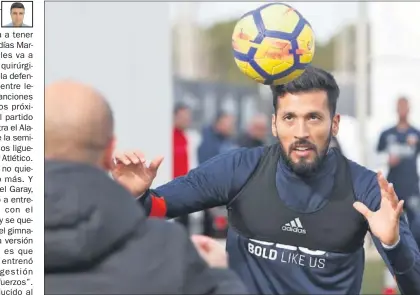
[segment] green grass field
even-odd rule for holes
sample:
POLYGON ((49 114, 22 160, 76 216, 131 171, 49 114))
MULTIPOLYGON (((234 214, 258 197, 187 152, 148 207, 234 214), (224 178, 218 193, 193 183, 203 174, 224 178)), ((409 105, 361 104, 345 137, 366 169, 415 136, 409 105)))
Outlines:
POLYGON ((371 261, 366 264, 363 283, 362 288, 362 293, 360 294, 366 295, 381 294, 383 287, 383 279, 385 266, 381 259, 377 261, 371 261))

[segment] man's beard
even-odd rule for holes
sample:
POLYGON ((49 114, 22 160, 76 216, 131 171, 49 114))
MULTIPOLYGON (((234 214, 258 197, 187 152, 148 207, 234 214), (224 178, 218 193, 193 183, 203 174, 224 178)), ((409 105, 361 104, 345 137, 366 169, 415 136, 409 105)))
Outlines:
POLYGON ((331 138, 331 132, 328 138, 324 149, 319 152, 316 146, 307 140, 301 139, 297 141, 290 145, 288 154, 279 139, 281 157, 289 169, 297 175, 303 177, 309 177, 317 172, 323 163, 326 156, 331 138), (308 147, 315 153, 315 157, 312 162, 307 162, 304 158, 300 158, 298 162, 294 162, 291 157, 291 154, 297 146, 303 146, 308 147))

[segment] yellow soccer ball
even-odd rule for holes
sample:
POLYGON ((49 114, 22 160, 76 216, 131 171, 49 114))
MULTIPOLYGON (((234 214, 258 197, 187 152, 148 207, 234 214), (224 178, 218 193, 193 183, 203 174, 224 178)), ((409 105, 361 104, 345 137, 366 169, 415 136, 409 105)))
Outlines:
POLYGON ((276 85, 285 84, 299 77, 312 62, 315 51, 315 36, 310 24, 299 12, 290 6, 282 3, 271 3, 262 6, 255 10, 249 12, 242 16, 235 26, 232 38, 232 44, 235 62, 240 70, 247 76, 259 83, 267 85, 276 85))

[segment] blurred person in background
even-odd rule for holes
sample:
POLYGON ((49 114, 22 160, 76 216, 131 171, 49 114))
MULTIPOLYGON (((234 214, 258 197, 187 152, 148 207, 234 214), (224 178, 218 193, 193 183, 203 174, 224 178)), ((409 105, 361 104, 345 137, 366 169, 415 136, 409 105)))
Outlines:
POLYGON ((189 170, 188 147, 188 140, 186 132, 191 124, 191 110, 187 105, 182 103, 177 103, 174 109, 173 139, 173 178, 175 178, 187 174, 189 170))
MULTIPOLYGON (((119 180, 132 177, 127 172, 127 166, 113 163, 113 151, 116 144, 112 111, 102 95, 90 87, 76 82, 63 81, 52 84, 45 89, 45 218, 44 227, 45 233, 44 250, 45 294, 231 294, 246 293, 245 288, 235 274, 227 269, 227 259, 224 248, 218 242, 205 237, 195 236, 192 243, 185 230, 179 224, 149 219, 127 190, 108 176, 107 172, 112 169, 112 177, 119 180)), ((159 158, 149 166, 156 172, 163 158, 159 158)))
POLYGON ((226 206, 229 211, 229 231, 226 243, 230 261, 230 267, 237 272, 252 294, 360 294, 365 264, 364 236, 369 232, 377 249, 390 271, 394 273, 403 295, 420 295, 420 253, 405 219, 402 215, 404 201, 400 201, 392 188, 381 173, 376 173, 346 158, 336 150, 328 148, 332 136, 338 136, 340 117, 336 110, 340 89, 331 73, 312 67, 307 67, 303 74, 289 83, 272 87, 273 113, 271 129, 279 143, 269 146, 250 149, 239 149, 214 157, 187 174, 155 189, 150 188, 154 176, 146 165, 134 165, 138 160, 130 151, 119 156, 132 167, 139 170, 125 184, 144 207, 149 216, 173 217, 218 206, 226 206))
MULTIPOLYGON (((174 110, 173 140, 173 179, 187 174, 190 168, 189 165, 189 152, 188 140, 186 130, 190 127, 191 123, 191 110, 186 104, 182 103, 176 103, 174 110)), ((175 219, 183 225, 184 225, 187 231, 189 230, 189 215, 185 215, 175 219)))
MULTIPOLYGON (((409 114, 410 108, 408 99, 405 97, 400 97, 397 101, 397 111, 398 121, 396 125, 390 128, 385 130, 381 133, 377 147, 377 151, 379 152, 381 157, 386 159, 389 169, 387 180, 392 184, 400 199, 406 200, 407 216, 410 222, 414 216, 415 210, 412 210, 411 204, 416 204, 420 198, 419 183, 419 179, 417 163, 417 159, 420 152, 420 131, 409 123, 409 114)), ((413 206, 416 208, 419 206, 413 206)))
MULTIPOLYGON (((204 128, 202 134, 202 140, 198 150, 198 159, 200 165, 212 158, 233 149, 237 148, 233 140, 233 137, 235 133, 235 117, 228 113, 222 111, 217 114, 213 123, 209 126, 204 128)), ((220 238, 225 238, 227 229, 226 209, 222 207, 218 207, 207 210, 204 210, 202 219, 203 229, 203 234, 208 236, 220 238)))
POLYGON ((262 146, 266 143, 266 141, 268 130, 268 117, 263 114, 258 114, 253 116, 247 127, 245 131, 241 133, 237 140, 237 145, 240 147, 252 148, 262 146))
POLYGON ((198 149, 198 157, 199 165, 214 157, 218 155, 233 149, 237 147, 233 141, 233 137, 235 133, 235 117, 229 113, 223 112, 219 112, 216 117, 213 123, 209 126, 204 128, 202 134, 202 140, 200 145, 198 149))
MULTIPOLYGON (((410 112, 409 100, 405 97, 400 97, 397 101, 396 108, 398 121, 396 125, 383 131, 380 136, 377 149, 380 155, 387 163, 389 169, 387 179, 393 186, 400 199, 406 200, 405 210, 407 215, 409 226, 418 245, 420 246, 420 202, 419 179, 417 163, 417 159, 420 151, 420 131, 409 123, 409 110, 410 112)), ((398 287, 393 276, 390 272, 385 271, 384 278, 385 287, 382 294, 397 294, 398 287)))

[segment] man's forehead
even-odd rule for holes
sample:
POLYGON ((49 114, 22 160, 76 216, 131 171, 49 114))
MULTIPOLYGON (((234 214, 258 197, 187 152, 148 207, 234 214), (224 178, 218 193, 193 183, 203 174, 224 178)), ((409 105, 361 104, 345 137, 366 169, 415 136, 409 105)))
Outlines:
POLYGON ((407 99, 403 98, 402 98, 398 100, 398 104, 401 105, 408 105, 409 103, 407 99))
POLYGON ((326 91, 313 91, 311 92, 293 93, 288 93, 282 97, 279 98, 279 104, 280 110, 296 110, 317 109, 321 110, 327 108, 328 108, 328 97, 326 91))
POLYGON ((12 12, 24 12, 24 9, 22 8, 14 8, 13 7, 12 12))

